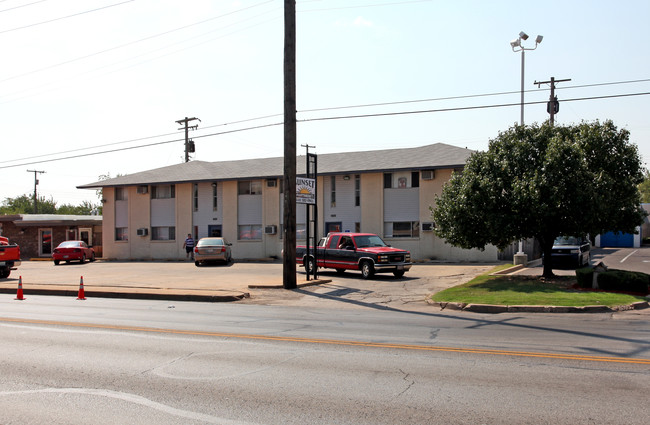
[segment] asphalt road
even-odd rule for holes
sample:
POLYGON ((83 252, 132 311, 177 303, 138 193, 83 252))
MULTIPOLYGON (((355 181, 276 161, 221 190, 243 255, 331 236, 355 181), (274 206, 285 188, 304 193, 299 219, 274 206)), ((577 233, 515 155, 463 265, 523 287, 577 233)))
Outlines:
POLYGON ((575 315, 519 314, 483 315, 424 313, 375 308, 337 309, 317 307, 269 306, 96 299, 82 302, 67 298, 34 296, 23 302, 0 298, 0 375, 0 422, 4 424, 120 424, 321 424, 326 423, 385 424, 464 423, 645 424, 650 413, 647 397, 650 386, 650 320, 641 312, 575 315))

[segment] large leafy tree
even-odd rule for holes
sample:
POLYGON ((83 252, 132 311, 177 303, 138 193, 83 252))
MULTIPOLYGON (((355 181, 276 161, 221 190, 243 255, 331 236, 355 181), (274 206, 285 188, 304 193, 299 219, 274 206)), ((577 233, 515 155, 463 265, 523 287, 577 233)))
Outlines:
MULTIPOLYGON (((13 198, 6 198, 0 206, 0 214, 34 214, 34 200, 32 195, 26 194, 13 198)), ((38 214, 56 214, 56 203, 52 198, 48 199, 40 195, 37 200, 38 202, 38 214)))
MULTIPOLYGON (((60 206, 51 198, 49 200, 42 196, 38 197, 38 214, 54 214, 77 215, 91 215, 94 210, 99 210, 100 206, 88 201, 84 201, 80 204, 76 206, 69 204, 64 204, 60 206)), ((0 214, 34 214, 34 209, 33 196, 26 194, 13 198, 6 198, 0 206, 0 214)))
MULTIPOLYGON (((635 232, 635 227, 642 223, 645 214, 640 207, 640 197, 637 185, 643 181, 643 170, 637 147, 629 142, 629 131, 617 129, 611 121, 565 126, 536 125, 512 127, 490 142, 488 151, 474 153, 469 159, 462 173, 454 174, 436 201, 433 218, 437 226, 436 233, 454 246, 483 249, 490 243, 502 249, 516 240, 534 237, 539 241, 545 257, 549 259, 554 239, 562 235, 593 235, 609 231, 635 232)), ((546 261, 543 274, 546 278, 553 276, 551 263, 546 261)))

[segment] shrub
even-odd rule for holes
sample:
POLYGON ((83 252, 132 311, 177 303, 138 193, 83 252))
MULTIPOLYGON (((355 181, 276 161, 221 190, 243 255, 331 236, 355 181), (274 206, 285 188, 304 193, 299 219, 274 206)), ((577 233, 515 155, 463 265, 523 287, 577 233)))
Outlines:
POLYGON ((606 272, 599 274, 598 279, 598 285, 600 289, 607 290, 634 292, 646 294, 648 293, 648 287, 650 284, 650 275, 644 273, 611 269, 606 272))
POLYGON ((584 267, 582 268, 576 269, 576 273, 577 281, 578 286, 582 288, 592 288, 593 276, 593 267, 584 267))

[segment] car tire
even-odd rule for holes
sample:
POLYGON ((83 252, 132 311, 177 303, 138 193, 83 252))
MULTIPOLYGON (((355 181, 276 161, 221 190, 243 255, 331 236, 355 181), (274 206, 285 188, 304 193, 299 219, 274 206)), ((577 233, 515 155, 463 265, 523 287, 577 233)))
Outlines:
POLYGON ((54 260, 54 264, 55 266, 59 265, 60 261, 58 260, 54 260))
POLYGON ((86 257, 84 253, 81 258, 80 263, 83 264, 86 262, 86 257))
POLYGON ((370 279, 374 276, 375 272, 373 264, 369 261, 363 261, 360 268, 361 268, 362 277, 365 279, 370 279))
POLYGON ((196 267, 200 267, 201 263, 199 261, 195 261, 194 263, 196 267))
POLYGON ((309 258, 304 261, 305 271, 313 275, 315 267, 314 259, 313 258, 309 258))
POLYGON ((404 276, 405 272, 402 270, 400 271, 394 271, 393 274, 396 278, 400 278, 404 276))
POLYGON ((93 252, 91 256, 90 262, 94 262, 96 259, 95 255, 93 252))

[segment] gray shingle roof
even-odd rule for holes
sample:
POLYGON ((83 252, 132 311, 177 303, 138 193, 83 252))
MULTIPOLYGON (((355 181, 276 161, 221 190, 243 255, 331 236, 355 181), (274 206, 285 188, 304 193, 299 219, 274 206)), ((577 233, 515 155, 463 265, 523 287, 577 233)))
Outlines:
MULTIPOLYGON (((440 143, 418 147, 370 151, 318 154, 318 175, 428 169, 462 167, 474 151, 440 143)), ((283 176, 284 162, 283 157, 214 162, 193 161, 136 173, 83 185, 76 188, 91 189, 105 187, 209 181, 267 178, 277 178, 283 176)), ((297 174, 305 174, 305 157, 300 155, 297 159, 297 174)))

